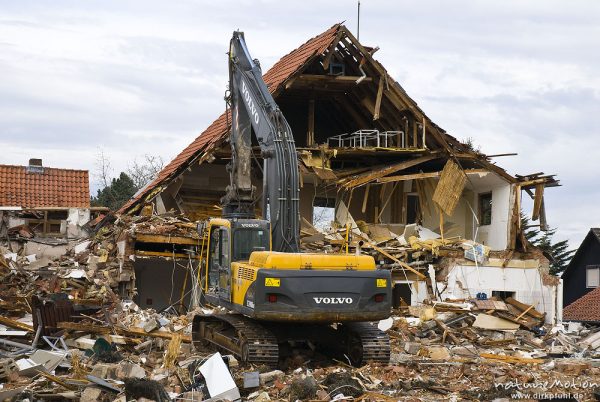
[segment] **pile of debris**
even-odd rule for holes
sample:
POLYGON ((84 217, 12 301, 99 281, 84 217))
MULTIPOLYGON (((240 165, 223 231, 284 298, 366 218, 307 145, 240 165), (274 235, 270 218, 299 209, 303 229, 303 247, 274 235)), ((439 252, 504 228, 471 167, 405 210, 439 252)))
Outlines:
MULTIPOLYGON (((296 345, 277 371, 269 367, 241 366, 232 355, 222 356, 209 346, 192 347, 191 322, 194 315, 211 311, 198 307, 183 314, 170 307, 161 311, 140 308, 123 293, 122 284, 129 279, 127 266, 131 252, 128 239, 159 234, 198 239, 195 224, 179 217, 167 216, 114 217, 111 223, 98 222, 93 237, 72 246, 64 255, 51 259, 40 259, 6 248, 0 249, 0 400, 43 400, 60 397, 66 399, 126 401, 144 398, 158 401, 175 400, 317 400, 489 400, 536 394, 581 395, 580 400, 592 398, 600 381, 600 329, 575 324, 552 326, 545 324, 545 315, 532 306, 509 297, 503 300, 481 294, 472 299, 450 300, 432 296, 419 305, 395 309, 392 317, 374 324, 390 335, 392 355, 389 365, 368 364, 359 368, 320 354, 318 349, 296 345)), ((305 233, 305 245, 316 244, 333 252, 356 246, 386 258, 392 270, 397 267, 419 269, 418 261, 428 261, 437 253, 455 252, 466 258, 465 241, 458 239, 442 239, 419 227, 405 227, 401 235, 388 234, 380 226, 359 224, 327 233, 305 233)))
POLYGON ((362 221, 355 221, 349 213, 342 202, 338 207, 338 213, 330 226, 325 229, 319 229, 304 219, 301 232, 301 246, 304 251, 314 251, 334 253, 348 252, 352 253, 359 252, 371 255, 378 261, 383 262, 380 267, 394 270, 401 269, 413 272, 424 269, 439 257, 463 258, 481 264, 487 258, 491 256, 499 256, 499 252, 492 252, 488 247, 470 240, 466 240, 458 236, 452 237, 446 237, 431 230, 417 224, 375 224, 362 221))

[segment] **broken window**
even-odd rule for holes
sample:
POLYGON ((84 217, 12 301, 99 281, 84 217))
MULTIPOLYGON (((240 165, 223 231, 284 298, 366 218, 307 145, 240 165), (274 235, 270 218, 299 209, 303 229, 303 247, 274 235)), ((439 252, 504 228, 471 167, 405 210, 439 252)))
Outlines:
POLYGON ((492 219, 492 193, 492 192, 479 194, 479 225, 491 225, 492 219))
POLYGON ((515 298, 516 294, 516 292, 512 291, 492 291, 492 297, 494 297, 498 299, 499 300, 504 300, 510 297, 513 298, 515 298))
POLYGON ((595 288, 600 286, 600 265, 588 265, 586 271, 586 287, 589 288, 595 288))
POLYGON ((68 210, 53 210, 45 211, 33 210, 31 211, 26 211, 21 215, 25 220, 27 225, 38 235, 42 235, 61 236, 61 230, 68 216, 68 210))
POLYGON ((326 230, 330 228, 331 223, 335 218, 335 199, 331 198, 315 197, 313 204, 313 212, 312 223, 314 227, 320 230, 326 230))

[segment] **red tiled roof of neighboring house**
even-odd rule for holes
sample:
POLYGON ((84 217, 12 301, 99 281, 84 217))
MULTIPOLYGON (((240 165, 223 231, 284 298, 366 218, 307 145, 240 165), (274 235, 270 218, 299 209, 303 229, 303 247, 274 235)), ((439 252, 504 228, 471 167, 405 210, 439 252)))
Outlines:
MULTIPOLYGON (((336 24, 328 30, 313 38, 280 59, 268 72, 264 74, 263 78, 271 93, 275 92, 291 76, 314 57, 325 52, 335 39, 341 24, 336 24)), ((219 117, 187 147, 168 164, 150 184, 121 208, 120 212, 126 211, 139 200, 144 198, 148 193, 187 166, 198 152, 226 139, 228 121, 225 112, 219 117)))
POLYGON ((596 288, 567 306, 563 310, 563 320, 568 321, 595 322, 600 322, 600 288, 596 288))
POLYGON ((61 169, 44 167, 42 173, 29 172, 27 166, 0 165, 0 206, 12 206, 26 208, 43 208, 54 207, 77 208, 90 208, 90 196, 88 171, 83 170, 61 169))

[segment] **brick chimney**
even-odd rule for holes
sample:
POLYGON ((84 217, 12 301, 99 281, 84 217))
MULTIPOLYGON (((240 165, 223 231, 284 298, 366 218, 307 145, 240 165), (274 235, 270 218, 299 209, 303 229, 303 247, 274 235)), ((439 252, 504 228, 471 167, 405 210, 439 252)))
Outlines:
POLYGON ((40 174, 44 172, 43 164, 42 163, 42 159, 32 158, 31 158, 27 167, 27 172, 30 173, 38 173, 40 174))

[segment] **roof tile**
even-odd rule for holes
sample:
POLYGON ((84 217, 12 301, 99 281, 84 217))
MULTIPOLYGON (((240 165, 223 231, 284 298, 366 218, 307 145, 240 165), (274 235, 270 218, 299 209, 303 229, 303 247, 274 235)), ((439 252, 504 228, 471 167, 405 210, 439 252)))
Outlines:
POLYGON ((600 288, 596 288, 567 306, 563 310, 563 320, 568 321, 597 322, 600 322, 600 303, 600 288))
POLYGON ((17 206, 25 208, 63 207, 84 208, 90 208, 90 196, 88 172, 81 170, 61 169, 44 167, 43 173, 29 173, 26 166, 0 165, 0 206, 17 206))

